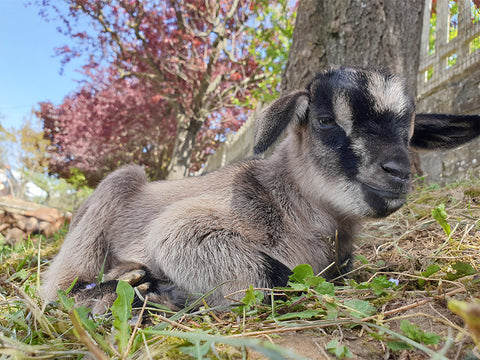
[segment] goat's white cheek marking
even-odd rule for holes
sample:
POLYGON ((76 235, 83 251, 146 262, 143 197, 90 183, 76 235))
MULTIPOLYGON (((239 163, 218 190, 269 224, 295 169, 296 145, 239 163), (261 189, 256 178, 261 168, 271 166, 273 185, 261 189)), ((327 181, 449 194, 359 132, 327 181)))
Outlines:
POLYGON ((352 138, 351 141, 351 147, 354 153, 361 159, 360 163, 364 162, 366 158, 368 153, 367 150, 367 145, 366 141, 362 138, 356 137, 358 138, 352 138))
POLYGON ((348 99, 343 94, 339 93, 335 93, 333 100, 333 109, 338 123, 343 129, 348 136, 350 136, 352 129, 352 125, 353 118, 352 111, 348 102, 348 99))
POLYGON ((395 77, 387 80, 379 74, 371 74, 369 77, 369 82, 368 89, 373 99, 375 112, 376 111, 380 113, 386 111, 392 111, 396 113, 401 114, 408 110, 408 98, 405 96, 403 83, 399 78, 395 77))
POLYGON ((378 178, 377 170, 378 166, 376 165, 378 158, 379 154, 372 153, 368 151, 369 145, 366 139, 362 138, 353 138, 352 141, 351 147, 353 151, 359 158, 357 179, 366 182, 371 183, 375 183, 378 178))

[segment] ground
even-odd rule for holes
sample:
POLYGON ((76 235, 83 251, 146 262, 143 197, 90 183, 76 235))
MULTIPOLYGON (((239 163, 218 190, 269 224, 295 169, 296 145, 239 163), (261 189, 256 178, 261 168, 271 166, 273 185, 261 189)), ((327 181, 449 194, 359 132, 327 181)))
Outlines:
POLYGON ((365 225, 356 243, 354 269, 345 280, 339 279, 334 285, 314 276, 307 267, 298 268, 290 287, 278 290, 286 296, 270 305, 259 302, 253 289, 247 291, 244 303, 233 311, 214 311, 205 303, 199 311, 170 313, 154 311, 151 305, 142 310, 128 308, 129 290, 120 290, 119 300, 108 315, 92 316, 87 309, 75 308, 68 297, 60 297, 59 303, 44 305, 37 295, 38 273, 47 266, 65 235, 66 229, 49 239, 36 238, 13 249, 4 245, 0 252, 0 353, 11 357, 80 358, 89 353, 99 358, 228 359, 323 359, 346 358, 369 359, 474 359, 476 353, 474 340, 480 333, 475 327, 480 316, 480 179, 443 187, 423 184, 419 178, 406 206, 386 219, 372 221, 365 225))

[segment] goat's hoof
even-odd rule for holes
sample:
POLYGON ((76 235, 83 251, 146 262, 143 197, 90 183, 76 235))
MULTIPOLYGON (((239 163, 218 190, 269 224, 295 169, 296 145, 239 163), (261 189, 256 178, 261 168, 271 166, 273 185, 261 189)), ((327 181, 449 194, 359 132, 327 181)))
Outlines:
POLYGON ((126 282, 133 286, 134 285, 144 278, 146 274, 144 270, 140 269, 136 269, 121 275, 118 279, 126 282))
POLYGON ((150 290, 151 284, 150 282, 146 282, 141 284, 136 287, 140 293, 145 293, 150 290))

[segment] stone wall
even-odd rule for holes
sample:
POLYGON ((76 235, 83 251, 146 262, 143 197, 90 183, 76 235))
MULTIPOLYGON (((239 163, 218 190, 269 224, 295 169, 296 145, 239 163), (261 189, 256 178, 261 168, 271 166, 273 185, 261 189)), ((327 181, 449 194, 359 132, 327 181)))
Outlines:
MULTIPOLYGON (((470 69, 466 77, 462 77, 452 78, 440 88, 435 91, 420 98, 417 102, 417 112, 440 113, 465 114, 480 114, 480 63, 475 67, 470 69)), ((428 181, 440 183, 450 183, 458 179, 462 179, 470 177, 473 175, 480 177, 480 138, 453 150, 429 152, 420 154, 421 168, 428 181)))
MULTIPOLYGON (((480 114, 480 48, 473 46, 480 38, 480 22, 476 20, 473 14, 479 12, 474 3, 469 0, 457 0, 457 14, 454 14, 448 0, 438 0, 434 2, 427 0, 425 5, 419 67, 417 85, 417 112, 463 114, 480 114), (436 22, 434 44, 433 49, 430 41, 432 28, 430 22, 432 13, 436 13, 436 22)), ((439 151, 420 154, 420 167, 429 182, 445 183, 480 174, 480 140, 476 140, 457 149, 446 151, 439 151)))

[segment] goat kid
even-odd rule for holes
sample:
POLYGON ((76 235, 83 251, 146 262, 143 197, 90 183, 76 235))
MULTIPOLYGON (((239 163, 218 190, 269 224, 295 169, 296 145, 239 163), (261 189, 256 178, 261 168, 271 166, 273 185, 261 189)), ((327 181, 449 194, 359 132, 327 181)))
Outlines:
POLYGON ((319 73, 306 87, 276 100, 259 115, 254 143, 254 153, 264 152, 288 127, 288 135, 269 158, 242 161, 207 175, 175 181, 149 182, 139 166, 127 166, 116 171, 103 180, 75 215, 64 244, 45 275, 42 292, 45 300, 54 300, 58 289, 66 289, 77 279, 74 294, 81 299, 93 297, 103 299, 97 312, 115 298, 115 279, 127 274, 136 274, 132 283, 139 281, 157 302, 182 306, 188 294, 205 293, 223 283, 208 299, 214 305, 230 303, 223 296, 246 288, 250 285, 268 288, 286 285, 291 269, 300 264, 310 263, 315 273, 327 269, 322 275, 329 280, 350 268, 352 253, 352 242, 362 220, 387 216, 402 206, 411 187, 409 147, 424 149, 451 148, 475 138, 480 132, 480 116, 427 115, 414 113, 414 104, 398 77, 385 72, 353 68, 336 68, 319 73), (96 287, 96 294, 84 289, 86 284, 94 283, 103 268, 107 282, 96 287))

